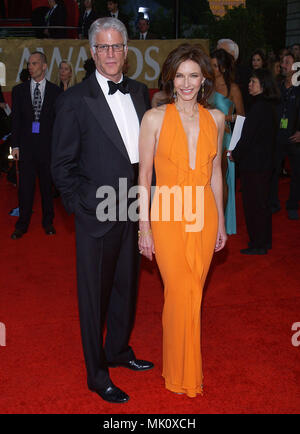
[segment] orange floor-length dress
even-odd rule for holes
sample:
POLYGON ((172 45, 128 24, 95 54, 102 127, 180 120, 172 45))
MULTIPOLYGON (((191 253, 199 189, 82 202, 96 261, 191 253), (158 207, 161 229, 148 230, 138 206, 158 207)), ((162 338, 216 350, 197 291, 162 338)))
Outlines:
POLYGON ((217 235, 218 217, 215 199, 210 184, 212 169, 212 163, 217 151, 217 125, 208 110, 199 105, 199 133, 194 171, 190 166, 187 137, 178 110, 174 104, 168 104, 166 110, 154 161, 156 174, 156 187, 151 210, 151 224, 154 240, 156 258, 164 284, 163 335, 163 374, 166 388, 177 393, 184 393, 193 398, 198 393, 202 394, 203 384, 202 361, 200 343, 200 328, 202 292, 214 250, 217 235), (179 206, 182 210, 182 219, 178 222, 178 202, 170 195, 171 212, 169 220, 167 214, 163 215, 162 197, 161 190, 178 186, 182 192, 182 201, 179 206), (200 206, 204 223, 201 231, 187 231, 187 224, 192 223, 191 216, 184 209, 188 201, 196 213, 196 199, 200 206), (186 186, 192 189, 192 194, 188 195, 183 193, 186 186), (196 196, 196 186, 203 195, 196 196))

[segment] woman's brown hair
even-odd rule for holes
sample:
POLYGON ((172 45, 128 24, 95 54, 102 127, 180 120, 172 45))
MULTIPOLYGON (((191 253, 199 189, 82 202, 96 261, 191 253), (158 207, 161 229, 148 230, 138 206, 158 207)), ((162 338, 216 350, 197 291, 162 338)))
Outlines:
POLYGON ((170 52, 165 61, 162 68, 162 79, 163 89, 166 95, 165 103, 174 103, 174 79, 180 64, 187 60, 191 60, 198 64, 205 79, 204 87, 199 90, 197 98, 198 102, 205 107, 209 107, 208 100, 214 88, 214 77, 209 56, 204 52, 200 45, 186 44, 181 45, 170 52))

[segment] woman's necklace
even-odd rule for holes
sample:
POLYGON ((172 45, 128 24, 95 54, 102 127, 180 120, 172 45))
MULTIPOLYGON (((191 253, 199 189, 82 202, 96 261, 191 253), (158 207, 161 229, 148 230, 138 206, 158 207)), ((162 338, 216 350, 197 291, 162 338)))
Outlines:
POLYGON ((194 117, 198 115, 198 106, 196 103, 194 106, 191 114, 188 113, 177 104, 175 104, 176 107, 179 112, 184 114, 187 118, 191 120, 195 118, 194 117))

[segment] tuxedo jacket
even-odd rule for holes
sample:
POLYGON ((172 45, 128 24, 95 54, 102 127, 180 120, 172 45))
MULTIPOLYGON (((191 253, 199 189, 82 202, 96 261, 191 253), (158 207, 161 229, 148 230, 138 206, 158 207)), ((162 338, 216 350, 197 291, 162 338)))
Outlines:
POLYGON ((85 11, 80 15, 78 25, 79 28, 78 31, 79 34, 83 35, 84 38, 88 38, 88 32, 91 25, 98 17, 95 11, 92 9, 90 13, 86 19, 84 21, 84 17, 85 11))
POLYGON ((45 91, 42 108, 40 115, 40 134, 32 134, 32 124, 34 121, 34 112, 32 102, 30 86, 31 79, 14 87, 12 91, 12 134, 11 139, 12 147, 19 147, 20 159, 22 161, 37 159, 41 161, 50 161, 52 132, 55 114, 55 102, 60 93, 62 92, 60 88, 46 79, 45 91))
MULTIPOLYGON (((96 217, 96 208, 102 199, 96 198, 97 189, 102 186, 110 186, 114 188, 118 199, 119 183, 119 178, 127 178, 128 189, 136 183, 134 167, 131 163, 124 143, 106 99, 94 73, 88 79, 64 92, 58 99, 56 107, 56 117, 52 145, 52 173, 55 184, 60 191, 64 205, 68 213, 74 212, 78 221, 84 225, 86 231, 94 236, 102 236, 116 223, 111 221, 99 222, 96 217)), ((146 85, 128 78, 129 91, 140 123, 146 110, 150 108, 149 94, 146 85)))

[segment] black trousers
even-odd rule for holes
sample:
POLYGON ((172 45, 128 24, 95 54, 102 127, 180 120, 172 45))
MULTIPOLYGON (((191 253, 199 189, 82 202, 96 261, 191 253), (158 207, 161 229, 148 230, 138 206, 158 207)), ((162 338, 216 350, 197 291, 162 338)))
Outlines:
POLYGON ((134 322, 138 282, 138 273, 140 258, 138 247, 138 224, 130 221, 124 222, 117 222, 110 231, 100 238, 94 238, 84 231, 78 220, 76 220, 77 275, 79 310, 82 342, 87 372, 88 388, 101 388, 108 387, 111 383, 107 366, 107 362, 125 362, 135 358, 134 353, 128 343, 134 322), (103 331, 106 322, 107 328, 105 343, 103 346, 103 331))
POLYGON ((246 223, 250 244, 251 247, 262 248, 270 247, 272 243, 272 218, 271 209, 269 201, 270 187, 272 171, 258 172, 244 171, 240 171, 243 205, 246 223))
POLYGON ((16 228, 26 232, 30 222, 34 198, 36 179, 37 175, 39 179, 42 206, 42 225, 46 227, 52 224, 54 217, 54 213, 52 191, 52 181, 50 168, 50 164, 46 161, 40 161, 31 159, 33 160, 20 161, 18 162, 19 170, 19 210, 20 216, 15 226, 16 228))
POLYGON ((270 198, 272 207, 277 208, 280 204, 278 196, 278 184, 282 161, 288 156, 291 171, 290 184, 290 188, 289 197, 286 203, 286 209, 295 210, 299 209, 300 191, 300 143, 293 144, 289 143, 287 144, 279 144, 277 147, 276 165, 276 169, 273 174, 272 178, 271 189, 271 193, 270 198))

